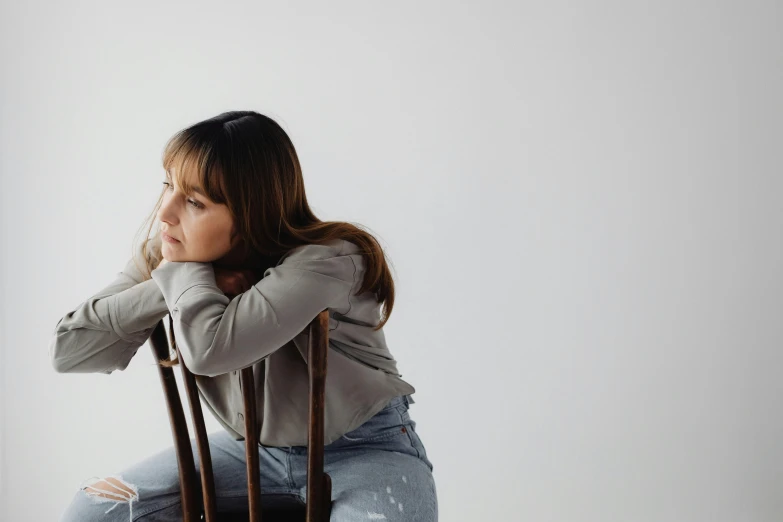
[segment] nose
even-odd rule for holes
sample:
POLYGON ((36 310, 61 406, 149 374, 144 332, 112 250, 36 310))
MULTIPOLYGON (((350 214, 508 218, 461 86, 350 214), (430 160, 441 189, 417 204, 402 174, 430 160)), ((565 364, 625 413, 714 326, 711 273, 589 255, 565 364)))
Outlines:
POLYGON ((169 226, 174 226, 178 221, 176 213, 176 203, 174 202, 174 198, 164 198, 159 209, 157 213, 157 219, 162 222, 169 224, 169 226))

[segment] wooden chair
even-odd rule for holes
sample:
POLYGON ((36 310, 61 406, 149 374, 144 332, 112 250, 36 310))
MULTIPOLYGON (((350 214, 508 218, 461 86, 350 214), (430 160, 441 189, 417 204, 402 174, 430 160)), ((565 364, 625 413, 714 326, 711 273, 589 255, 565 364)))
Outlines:
MULTIPOLYGON (((158 365, 168 409, 178 462, 183 518, 183 522, 262 522, 328 522, 331 510, 331 478, 323 471, 324 451, 324 408, 329 316, 326 308, 317 315, 309 325, 308 367, 310 405, 309 409, 307 483, 306 505, 284 510, 268 507, 262 510, 258 452, 258 433, 256 427, 256 398, 252 366, 240 370, 243 395, 249 511, 244 513, 217 516, 215 488, 208 440, 194 375, 186 367, 178 349, 177 353, 191 412, 199 453, 201 477, 201 492, 198 485, 190 439, 173 368, 158 365)), ((150 342, 157 361, 168 359, 170 348, 162 319, 153 331, 150 342)))

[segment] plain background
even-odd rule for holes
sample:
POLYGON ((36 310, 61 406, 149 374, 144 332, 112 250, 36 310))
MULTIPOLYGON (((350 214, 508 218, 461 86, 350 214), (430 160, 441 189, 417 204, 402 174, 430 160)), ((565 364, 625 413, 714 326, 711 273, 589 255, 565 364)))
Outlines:
MULTIPOLYGON (((563 521, 771 521, 783 518, 782 240, 783 10, 779 1, 659 2, 273 2, 133 2, 4 2, 0 19, 2 50, 2 191, 2 440, 0 519, 13 522, 56 520, 84 478, 108 475, 172 443, 157 371, 147 344, 124 371, 107 375, 54 373, 46 351, 55 325, 62 316, 113 279, 129 257, 132 239, 161 191, 160 157, 165 140, 180 128, 227 110, 253 109, 277 119, 290 134, 302 160, 308 198, 319 218, 359 222, 377 235, 392 262, 399 292, 386 337, 404 376, 417 390, 411 412, 435 467, 442 521, 512 520, 563 521)), ((209 431, 220 428, 208 415, 209 431)))

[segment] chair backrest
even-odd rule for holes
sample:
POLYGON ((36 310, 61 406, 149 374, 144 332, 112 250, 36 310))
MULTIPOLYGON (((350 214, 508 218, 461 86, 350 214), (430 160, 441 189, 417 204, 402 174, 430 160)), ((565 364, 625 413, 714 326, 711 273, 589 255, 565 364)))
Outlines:
MULTIPOLYGON (((208 439, 194 375, 187 368, 177 348, 177 353, 190 408, 199 453, 203 507, 200 501, 193 455, 187 426, 173 368, 158 365, 170 420, 178 464, 183 516, 183 522, 199 522, 203 510, 206 522, 217 522, 215 503, 215 488, 208 439)), ((309 410, 306 515, 306 522, 328 522, 331 505, 331 478, 323 471, 324 453, 324 408, 329 316, 326 308, 318 314, 308 326, 309 330, 308 362, 310 403, 309 410)), ((256 413, 256 402, 253 370, 252 366, 240 370, 241 387, 243 394, 249 508, 249 522, 261 522, 261 497, 258 452, 258 437, 256 413)), ((149 340, 157 361, 168 359, 170 348, 162 319, 153 331, 149 340)))

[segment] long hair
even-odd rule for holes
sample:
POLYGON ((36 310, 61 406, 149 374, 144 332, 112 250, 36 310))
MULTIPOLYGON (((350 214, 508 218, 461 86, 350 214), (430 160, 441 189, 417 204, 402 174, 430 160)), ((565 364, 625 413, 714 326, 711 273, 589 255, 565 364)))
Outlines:
MULTIPOLYGON (((299 160, 291 139, 276 121, 255 111, 229 111, 192 125, 178 132, 168 140, 162 155, 162 163, 165 170, 177 178, 177 184, 189 192, 186 173, 194 173, 211 201, 226 205, 234 219, 236 233, 244 239, 246 249, 250 249, 257 259, 263 258, 272 266, 287 252, 296 247, 308 244, 322 244, 335 239, 343 239, 356 244, 365 259, 366 273, 357 295, 370 290, 383 305, 381 321, 373 329, 378 330, 386 324, 393 308, 395 294, 393 278, 382 247, 372 235, 353 223, 336 221, 321 221, 314 214, 308 204, 299 160)), ((160 251, 160 224, 156 218, 164 196, 163 190, 153 211, 141 227, 146 233, 141 249, 145 267, 141 271, 146 281, 162 259, 160 251)), ((170 359, 159 362, 165 366, 176 366, 179 361, 170 359)), ((250 267, 263 273, 267 267, 250 267)))

